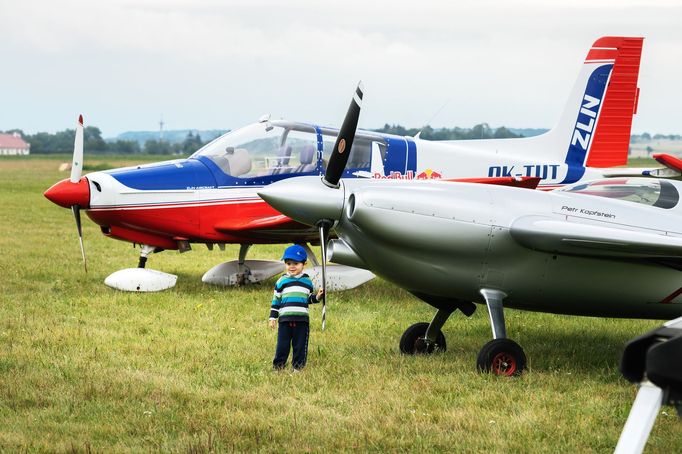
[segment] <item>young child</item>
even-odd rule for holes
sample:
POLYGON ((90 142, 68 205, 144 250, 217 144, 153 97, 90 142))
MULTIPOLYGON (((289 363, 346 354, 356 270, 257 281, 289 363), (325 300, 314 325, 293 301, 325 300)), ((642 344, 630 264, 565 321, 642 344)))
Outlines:
POLYGON ((309 276, 302 271, 308 258, 305 249, 299 245, 294 245, 286 248, 282 258, 286 266, 286 273, 279 278, 275 285, 274 294, 271 305, 269 321, 270 328, 274 329, 278 319, 279 321, 277 344, 273 365, 273 369, 284 369, 289 355, 290 347, 293 347, 292 363, 294 370, 301 370, 306 365, 309 333, 309 326, 308 305, 321 302, 323 294, 323 289, 319 289, 315 295, 313 291, 313 284, 309 276))

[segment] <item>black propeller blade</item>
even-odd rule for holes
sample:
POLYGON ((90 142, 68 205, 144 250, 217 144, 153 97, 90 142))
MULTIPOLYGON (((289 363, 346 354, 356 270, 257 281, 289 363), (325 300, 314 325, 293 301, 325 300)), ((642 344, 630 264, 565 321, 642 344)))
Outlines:
POLYGON ((359 82, 336 141, 326 170, 325 175, 322 181, 328 186, 336 188, 339 187, 339 182, 347 163, 352 146, 356 131, 363 97, 363 87, 362 82, 359 82))
POLYGON ((79 237, 80 246, 83 260, 85 271, 87 274, 87 263, 84 250, 84 246, 82 234, 81 220, 80 211, 80 205, 72 205, 71 207, 76 223, 78 233, 79 237))
POLYGON ((327 253, 326 248, 328 236, 332 223, 327 220, 323 220, 318 223, 320 237, 322 276, 322 288, 324 291, 322 303, 322 330, 324 330, 326 325, 326 269, 327 253))
MULTIPOLYGON (((349 107, 333 149, 325 174, 322 180, 324 184, 332 188, 339 188, 339 181, 345 169, 352 147, 357 128, 362 103, 363 93, 363 87, 362 82, 359 82, 352 100, 349 107)), ((330 229, 333 224, 333 220, 325 219, 320 219, 317 224, 320 235, 321 258, 322 266, 322 288, 324 292, 322 304, 322 330, 325 330, 326 320, 326 273, 327 251, 327 241, 330 229)))

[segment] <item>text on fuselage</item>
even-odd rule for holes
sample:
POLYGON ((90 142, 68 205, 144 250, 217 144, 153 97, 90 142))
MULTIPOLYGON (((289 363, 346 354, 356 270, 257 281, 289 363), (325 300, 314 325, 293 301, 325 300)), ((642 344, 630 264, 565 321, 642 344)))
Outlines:
POLYGON ((583 150, 587 150, 590 139, 595 123, 600 102, 600 99, 594 97, 586 94, 584 96, 584 102, 580 110, 580 114, 573 133, 571 144, 575 146, 577 143, 583 150), (580 122, 582 121, 587 121, 587 123, 580 122))
POLYGON ((510 166, 490 166, 488 172, 488 177, 538 177, 542 179, 556 179, 560 164, 528 164, 530 165, 510 166))

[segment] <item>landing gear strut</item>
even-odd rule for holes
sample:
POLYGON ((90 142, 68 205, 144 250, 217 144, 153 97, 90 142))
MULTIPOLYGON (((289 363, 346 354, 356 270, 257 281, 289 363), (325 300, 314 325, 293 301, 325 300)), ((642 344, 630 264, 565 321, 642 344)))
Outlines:
POLYGON ((496 375, 511 376, 516 376, 521 374, 526 367, 527 360, 523 349, 515 342, 510 339, 506 338, 506 333, 502 301, 507 295, 503 292, 498 290, 482 289, 481 292, 486 302, 490 319, 493 337, 493 340, 484 345, 480 351, 477 358, 477 367, 480 371, 492 373, 496 375))
POLYGON ((252 244, 244 243, 240 245, 238 260, 231 261, 222 263, 213 267, 204 274, 202 278, 203 282, 208 284, 224 286, 238 286, 258 283, 284 271, 284 266, 281 261, 267 260, 246 260, 247 253, 252 244))
POLYGON ((144 245, 140 245, 140 256, 138 264, 138 268, 145 268, 148 256, 150 254, 154 252, 157 252, 155 247, 142 244, 144 245))
POLYGON ((251 244, 241 244, 240 247, 238 262, 238 272, 236 276, 236 285, 239 286, 244 285, 248 283, 251 272, 250 268, 245 264, 246 258, 247 253, 251 246, 251 244))
POLYGON ((436 352, 442 352, 446 351, 446 339, 441 329, 450 316, 455 310, 460 309, 465 315, 470 316, 474 313, 476 307, 473 303, 466 301, 430 295, 417 292, 411 292, 418 298, 437 309, 437 311, 430 323, 417 323, 409 327, 402 335, 399 346, 402 353, 407 354, 430 354, 436 352))
POLYGON ((442 327, 453 311, 438 310, 431 323, 422 322, 411 325, 402 335, 399 346, 401 352, 405 354, 430 354, 436 352, 442 352, 446 351, 446 340, 444 335, 441 330, 442 327))

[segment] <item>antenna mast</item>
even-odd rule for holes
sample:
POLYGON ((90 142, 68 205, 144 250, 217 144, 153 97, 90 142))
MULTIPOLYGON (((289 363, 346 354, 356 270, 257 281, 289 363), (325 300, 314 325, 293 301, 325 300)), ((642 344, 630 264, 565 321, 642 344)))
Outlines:
POLYGON ((163 120, 163 116, 162 113, 159 122, 159 140, 160 142, 163 141, 163 127, 165 123, 163 120))

